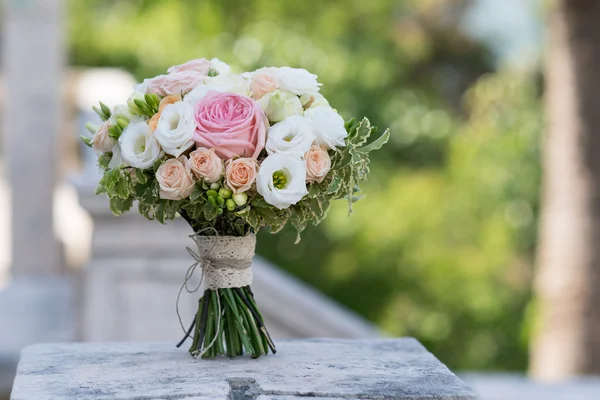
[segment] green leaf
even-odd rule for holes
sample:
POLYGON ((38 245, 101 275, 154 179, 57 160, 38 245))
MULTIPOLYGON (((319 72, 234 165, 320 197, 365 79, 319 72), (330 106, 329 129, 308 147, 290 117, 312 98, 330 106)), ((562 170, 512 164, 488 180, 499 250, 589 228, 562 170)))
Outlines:
POLYGON ((111 151, 106 153, 102 153, 98 158, 98 165, 102 168, 106 170, 106 168, 107 170, 113 155, 111 151))
POLYGON ((136 168, 135 169, 135 175, 138 183, 143 184, 147 183, 148 181, 148 177, 144 171, 140 169, 136 168))
POLYGON ((196 203, 200 200, 202 200, 202 196, 205 192, 202 188, 202 186, 198 184, 197 183, 194 189, 190 195, 190 201, 192 204, 196 203))
POLYGON ((381 136, 371 143, 370 144, 357 149, 359 152, 368 154, 369 152, 380 149, 383 145, 387 143, 390 137, 390 131, 391 130, 387 129, 386 130, 381 136))
POLYGON ((133 197, 122 198, 116 197, 110 197, 110 208, 114 215, 120 215, 129 210, 132 206, 134 201, 133 197))

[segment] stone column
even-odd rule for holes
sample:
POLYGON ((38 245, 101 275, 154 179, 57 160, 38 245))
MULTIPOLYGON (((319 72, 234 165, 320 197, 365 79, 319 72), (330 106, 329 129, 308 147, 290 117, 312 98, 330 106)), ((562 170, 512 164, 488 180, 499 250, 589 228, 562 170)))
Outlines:
POLYGON ((61 86, 64 63, 64 44, 63 35, 64 21, 62 0, 4 0, 4 22, 2 53, 5 93, 3 120, 4 151, 7 162, 9 182, 11 190, 12 218, 12 276, 58 273, 61 269, 58 260, 58 247, 53 230, 53 191, 55 184, 55 149, 61 113, 61 86))

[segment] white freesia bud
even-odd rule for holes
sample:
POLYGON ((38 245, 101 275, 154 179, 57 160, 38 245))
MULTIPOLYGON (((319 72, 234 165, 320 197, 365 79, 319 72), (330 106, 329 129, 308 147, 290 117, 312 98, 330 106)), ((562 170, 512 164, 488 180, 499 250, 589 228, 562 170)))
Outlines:
POLYGON ((306 186, 306 169, 305 164, 301 159, 279 154, 274 154, 268 156, 262 163, 257 177, 256 184, 257 190, 264 198, 266 202, 279 209, 285 209, 301 200, 308 192, 306 186))
POLYGON ((192 106, 184 102, 180 101, 175 103, 167 105, 163 110, 158 121, 154 135, 166 153, 178 157, 185 151, 191 147, 194 143, 192 139, 196 128, 194 116, 194 112, 192 106))
POLYGON ((121 150, 121 157, 132 166, 137 168, 144 169, 150 168, 157 159, 163 154, 160 147, 159 143, 153 135, 153 132, 146 122, 142 121, 132 121, 124 130, 119 139, 119 143, 121 150))
POLYGON ((300 158, 308 151, 315 139, 312 129, 305 117, 296 115, 287 118, 269 128, 267 136, 268 137, 265 148, 269 154, 279 153, 300 158))
POLYGON ((282 67, 276 69, 276 74, 279 87, 282 91, 288 92, 299 96, 308 93, 317 93, 321 84, 317 82, 317 75, 312 74, 304 69, 286 67, 282 67))
POLYGON ((138 100, 145 101, 144 94, 144 92, 138 91, 134 91, 128 99, 127 102, 129 109, 133 114, 141 115, 142 113, 134 102, 134 100, 138 100))
POLYGON ((320 106, 306 110, 304 115, 309 122, 316 137, 316 140, 319 145, 328 149, 333 149, 336 147, 344 147, 347 134, 345 127, 343 118, 334 110, 328 106, 320 106))
POLYGON ((111 117, 109 119, 111 125, 117 125, 118 123, 118 119, 120 118, 129 121, 134 118, 133 114, 130 110, 128 106, 128 105, 121 104, 115 106, 112 111, 111 117))
POLYGON ((270 121, 274 123, 284 120, 286 117, 294 115, 303 115, 303 108, 298 97, 298 96, 288 93, 284 93, 278 90, 268 93, 259 100, 258 103, 261 107, 270 121))

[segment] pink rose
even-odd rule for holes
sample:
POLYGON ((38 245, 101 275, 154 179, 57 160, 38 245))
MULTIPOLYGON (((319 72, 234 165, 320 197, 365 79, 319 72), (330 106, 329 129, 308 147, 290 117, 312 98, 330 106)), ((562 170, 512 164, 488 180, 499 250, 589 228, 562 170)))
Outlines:
POLYGON ((190 91, 205 80, 206 76, 195 71, 189 70, 170 73, 166 75, 162 83, 161 88, 164 93, 168 95, 179 95, 190 91))
POLYGON ((279 87, 275 73, 274 68, 263 68, 256 71, 252 77, 251 88, 252 98, 258 100, 268 93, 275 91, 279 87))
POLYGON ((246 192, 252 185, 255 182, 257 174, 257 165, 256 160, 249 158, 237 158, 237 159, 228 160, 226 168, 226 183, 233 192, 235 194, 246 192))
POLYGON ((189 154, 190 167, 195 176, 199 179, 203 178, 206 182, 213 183, 219 181, 223 173, 223 165, 222 161, 215 153, 214 149, 198 148, 189 154))
POLYGON ((162 88, 164 82, 167 75, 158 75, 158 76, 151 78, 144 79, 142 83, 135 86, 135 90, 144 93, 156 94, 159 95, 164 96, 165 94, 162 88))
POLYGON ((306 165, 306 180, 309 182, 314 182, 321 183, 331 168, 331 160, 327 151, 316 145, 314 145, 305 153, 304 157, 306 165))
POLYGON ((256 158, 264 147, 268 122, 264 113, 257 103, 251 99, 240 94, 211 91, 194 106, 196 125, 194 140, 199 147, 214 148, 217 154, 223 159, 227 159, 237 156, 256 158))
POLYGON ((117 142, 113 139, 108 136, 109 121, 105 121, 104 123, 100 125, 98 129, 93 136, 92 141, 91 140, 93 150, 98 154, 106 152, 111 152, 114 146, 117 142))
POLYGON ((175 160, 175 158, 169 159, 162 164, 156 172, 156 176, 160 189, 159 198, 171 200, 180 200, 189 196, 194 188, 195 182, 188 160, 185 156, 181 156, 175 160))
POLYGON ((173 73, 185 71, 193 71, 199 73, 203 75, 207 75, 211 67, 211 62, 203 58, 191 60, 179 65, 170 67, 167 72, 170 74, 173 73))

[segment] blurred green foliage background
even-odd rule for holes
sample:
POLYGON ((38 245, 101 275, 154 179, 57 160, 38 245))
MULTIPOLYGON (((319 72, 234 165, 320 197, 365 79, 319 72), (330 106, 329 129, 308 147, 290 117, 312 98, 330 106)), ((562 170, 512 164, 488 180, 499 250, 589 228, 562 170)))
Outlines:
POLYGON ((121 66, 140 79, 164 72, 168 66, 199 57, 218 57, 242 70, 285 65, 305 68, 319 75, 323 93, 344 116, 368 116, 377 126, 392 128, 392 142, 373 158, 371 180, 362 188, 369 195, 357 204, 348 219, 346 203, 335 204, 323 225, 306 231, 300 244, 294 246, 295 232, 287 231, 274 237, 265 232, 259 241, 259 253, 378 324, 387 334, 416 336, 449 367, 461 369, 526 369, 527 344, 534 312, 529 305, 533 250, 535 245, 539 186, 539 138, 541 129, 540 76, 534 68, 496 70, 492 52, 463 32, 463 17, 471 2, 464 0, 251 0, 71 0, 69 4, 69 36, 71 64, 82 66, 121 66))

